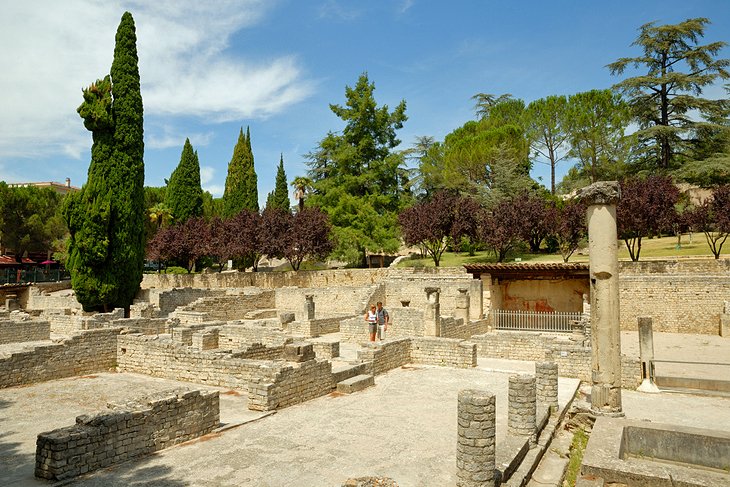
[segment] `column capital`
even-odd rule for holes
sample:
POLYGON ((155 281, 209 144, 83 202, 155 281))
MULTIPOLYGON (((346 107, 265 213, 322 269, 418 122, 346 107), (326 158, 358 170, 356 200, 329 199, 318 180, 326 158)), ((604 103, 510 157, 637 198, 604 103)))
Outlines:
POLYGON ((615 205, 620 198, 620 187, 618 181, 599 181, 581 189, 579 191, 577 196, 590 205, 615 205))

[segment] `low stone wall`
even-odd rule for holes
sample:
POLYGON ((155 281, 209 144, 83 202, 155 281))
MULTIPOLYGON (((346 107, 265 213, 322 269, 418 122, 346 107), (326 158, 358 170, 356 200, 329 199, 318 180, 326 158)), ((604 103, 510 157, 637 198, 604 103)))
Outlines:
MULTIPOLYGON (((386 335, 390 338, 398 338, 420 336, 424 336, 425 331, 424 320, 424 313, 423 309, 408 307, 403 307, 399 306, 395 307, 391 306, 388 310, 392 326, 390 326, 386 335)), ((360 321, 364 321, 361 316, 360 321)))
MULTIPOLYGON (((343 342, 358 343, 368 342, 369 338, 368 323, 365 322, 363 316, 350 318, 340 321, 340 329, 341 339, 343 342)), ((397 335, 389 335, 387 336, 395 338, 397 335)))
POLYGON ((329 318, 291 322, 288 326, 289 332, 296 335, 306 337, 318 337, 325 334, 332 333, 336 333, 340 331, 340 323, 343 319, 352 318, 350 317, 343 317, 329 318))
POLYGON ((82 375, 114 369, 117 363, 117 338, 122 329, 116 328, 101 329, 85 331, 61 342, 37 347, 31 350, 15 353, 9 356, 0 357, 0 388, 16 386, 62 378, 82 375))
POLYGON ((268 347, 259 343, 255 343, 242 350, 234 352, 231 356, 234 358, 239 358, 257 360, 278 360, 283 359, 284 353, 284 345, 268 347))
POLYGON ((307 339, 307 342, 313 344, 313 349, 317 358, 326 359, 332 359, 340 356, 340 341, 337 339, 328 338, 323 338, 307 339))
POLYGON ((489 329, 489 321, 485 319, 481 320, 465 322, 461 319, 455 319, 451 317, 442 317, 441 316, 440 336, 446 338, 451 338, 468 339, 473 335, 486 333, 489 329))
POLYGON ((182 307, 178 308, 176 313, 185 312, 201 313, 207 316, 207 320, 215 320, 228 321, 245 319, 247 314, 258 310, 275 308, 275 291, 254 289, 238 289, 230 290, 225 295, 208 296, 202 297, 182 307))
POLYGON ((62 295, 55 294, 53 295, 46 294, 54 291, 54 288, 44 288, 36 286, 32 286, 29 290, 26 309, 72 309, 81 310, 82 307, 73 294, 69 293, 62 295))
POLYGON ((411 363, 418 364, 435 365, 462 368, 468 368, 477 366, 477 347, 475 343, 459 339, 428 337, 421 337, 412 339, 411 348, 411 363))
POLYGON ((247 392, 249 382, 265 364, 264 362, 238 358, 232 358, 230 354, 218 353, 211 351, 196 351, 181 343, 176 343, 165 337, 156 337, 136 335, 119 336, 117 347, 117 371, 122 372, 133 372, 167 379, 191 382, 202 384, 234 388, 247 392))
POLYGON ((370 285, 356 286, 335 286, 331 285, 321 288, 306 287, 302 288, 291 287, 277 288, 275 306, 278 310, 294 312, 296 321, 304 321, 308 319, 305 306, 305 296, 312 295, 315 305, 315 318, 325 318, 364 313, 365 307, 371 298, 374 292, 379 286, 370 285))
POLYGON ((124 319, 113 320, 110 322, 111 326, 118 327, 124 327, 134 332, 141 333, 145 335, 156 335, 170 333, 170 324, 166 318, 122 318, 124 319))
MULTIPOLYGON (((473 336, 470 341, 477 343, 477 356, 481 357, 531 361, 551 361, 558 364, 560 375, 564 377, 572 377, 588 382, 592 382, 592 351, 590 347, 575 343, 564 336, 526 332, 499 331, 473 336)), ((622 386, 626 388, 636 388, 641 384, 640 368, 640 362, 638 358, 622 355, 622 386)))
POLYGON ((724 301, 730 297, 730 269, 725 275, 679 274, 669 274, 621 275, 619 281, 621 305, 621 330, 637 330, 638 316, 649 316, 653 317, 653 328, 655 332, 662 332, 719 335, 720 331, 720 317, 723 312, 724 301))
POLYGON ((81 331, 86 330, 98 329, 103 327, 110 326, 113 321, 125 318, 123 308, 118 308, 109 313, 79 314, 69 314, 75 311, 64 311, 64 314, 47 313, 43 315, 50 323, 52 333, 66 335, 73 335, 81 331))
MULTIPOLYGON (((263 360, 237 357, 239 353, 246 355, 246 351, 231 353, 195 350, 183 344, 174 342, 166 337, 154 337, 138 335, 119 336, 118 347, 118 371, 139 373, 163 378, 238 389, 248 394, 248 408, 255 410, 270 410, 300 403, 330 392, 334 386, 331 373, 331 365, 328 361, 312 360, 297 364, 276 360, 263 360)), ((276 347, 267 350, 260 345, 253 348, 253 354, 274 353, 276 347)))
POLYGON ((0 321, 0 344, 46 340, 50 340, 50 323, 47 321, 37 321, 33 320, 21 321, 8 320, 4 319, 0 321))
POLYGON ((326 394, 330 393, 335 385, 332 378, 332 366, 330 362, 325 360, 310 360, 302 363, 287 363, 287 366, 278 369, 272 377, 257 377, 252 379, 249 391, 248 409, 264 411, 282 408, 298 404, 326 394))
POLYGON ((51 480, 63 480, 157 451, 201 436, 211 432, 219 425, 219 396, 217 391, 177 390, 160 393, 124 404, 109 404, 112 410, 90 415, 77 416, 76 425, 39 434, 37 441, 35 477, 51 480))
POLYGON ((382 342, 369 342, 363 345, 363 349, 358 351, 358 360, 361 362, 372 362, 373 366, 372 373, 374 375, 382 374, 391 370, 402 366, 411 362, 411 338, 404 338, 396 340, 390 340, 382 342))
POLYGON ((254 343, 260 343, 269 346, 275 346, 284 344, 292 337, 279 328, 280 325, 278 320, 262 320, 262 321, 242 322, 231 323, 219 327, 219 347, 222 348, 242 349, 254 343))
MULTIPOLYGON (((161 315, 165 316, 179 307, 185 306, 200 298, 217 296, 225 294, 225 289, 213 289, 187 287, 177 288, 173 287, 172 289, 140 289, 137 295, 137 299, 148 302, 158 308, 161 315)), ((143 282, 147 279, 148 273, 143 278, 143 282)))
POLYGON ((144 274, 141 285, 143 289, 154 288, 161 289, 182 288, 186 287, 218 289, 252 287, 257 287, 271 289, 293 286, 305 288, 321 288, 337 286, 366 286, 378 283, 391 271, 387 267, 376 269, 352 269, 313 271, 281 272, 233 272, 202 274, 144 274))
POLYGON ((407 338, 377 342, 367 342, 358 353, 358 361, 363 362, 372 362, 372 374, 378 375, 410 363, 417 364, 446 366, 464 368, 474 367, 477 363, 477 353, 476 344, 464 340, 433 337, 423 337, 419 338, 407 338))
POLYGON ((456 301, 459 294, 458 288, 467 288, 470 297, 469 306, 470 319, 479 319, 483 316, 482 280, 474 279, 462 266, 460 268, 442 268, 442 272, 434 273, 416 273, 411 270, 399 269, 393 269, 385 282, 386 288, 386 301, 392 309, 401 305, 401 301, 410 301, 410 306, 419 309, 424 309, 428 300, 424 289, 428 287, 441 288, 440 301, 441 315, 454 316, 456 308, 456 301))

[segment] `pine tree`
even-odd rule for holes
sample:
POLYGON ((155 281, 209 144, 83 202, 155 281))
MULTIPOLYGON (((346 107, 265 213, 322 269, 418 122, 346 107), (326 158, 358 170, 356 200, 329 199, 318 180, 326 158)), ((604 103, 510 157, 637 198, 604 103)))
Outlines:
POLYGON ((272 198, 272 206, 290 212, 291 210, 291 203, 289 198, 287 180, 284 168, 283 157, 283 153, 280 157, 280 162, 277 171, 275 186, 272 198))
POLYGON ((66 200, 64 215, 70 231, 68 267, 72 275, 72 284, 78 300, 86 310, 108 310, 115 307, 124 307, 126 315, 142 279, 144 252, 144 221, 143 106, 141 96, 134 20, 129 12, 125 12, 118 27, 113 61, 110 74, 83 91, 84 101, 78 110, 86 128, 93 133, 92 157, 86 182, 81 192, 66 200))
POLYGON ((202 190, 200 180, 200 168, 197 151, 194 151, 189 139, 186 139, 182 152, 180 163, 173 172, 168 182, 166 194, 166 205, 170 209, 174 222, 181 223, 193 216, 202 216, 202 190))
POLYGON ((236 216, 243 209, 253 210, 258 212, 259 208, 258 201, 257 180, 250 140, 250 132, 248 128, 245 136, 241 128, 228 169, 223 198, 223 216, 228 217, 236 216))

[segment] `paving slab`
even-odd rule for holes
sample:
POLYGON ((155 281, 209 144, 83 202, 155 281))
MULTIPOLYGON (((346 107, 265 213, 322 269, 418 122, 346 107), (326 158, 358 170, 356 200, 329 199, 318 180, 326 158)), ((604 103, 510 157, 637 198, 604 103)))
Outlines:
MULTIPOLYGON (((74 485, 95 486, 157 485, 168 486, 199 485, 223 486, 248 485, 260 487, 307 486, 340 486, 348 477, 381 476, 394 478, 401 487, 456 485, 455 459, 458 391, 467 387, 492 390, 497 395, 497 448, 506 435, 508 373, 491 372, 480 368, 467 369, 421 366, 406 366, 378 376, 376 386, 350 395, 332 394, 282 410, 270 416, 163 451, 143 459, 122 464, 73 481, 74 485)), ((0 473, 0 484, 39 486, 47 484, 32 478, 36 434, 72 423, 76 415, 105 405, 106 401, 123 394, 142 395, 158 380, 130 374, 100 374, 94 377, 54 381, 26 387, 0 390, 0 428, 7 433, 0 438, 0 473), (18 465, 8 471, 8 465, 18 465)), ((560 378, 560 401, 563 405, 573 396, 578 380, 560 378)))

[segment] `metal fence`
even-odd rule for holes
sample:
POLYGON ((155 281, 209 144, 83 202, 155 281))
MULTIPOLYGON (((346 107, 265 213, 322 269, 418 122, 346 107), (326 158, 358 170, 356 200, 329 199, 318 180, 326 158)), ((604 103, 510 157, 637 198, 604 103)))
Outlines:
POLYGON ((541 312, 506 310, 491 310, 493 328, 500 330, 529 331, 550 332, 572 332, 574 322, 582 320, 582 312, 541 312))
POLYGON ((29 269, 4 269, 0 270, 0 284, 15 283, 53 282, 70 279, 70 275, 66 270, 60 269, 50 269, 46 271, 46 269, 37 267, 29 269))

